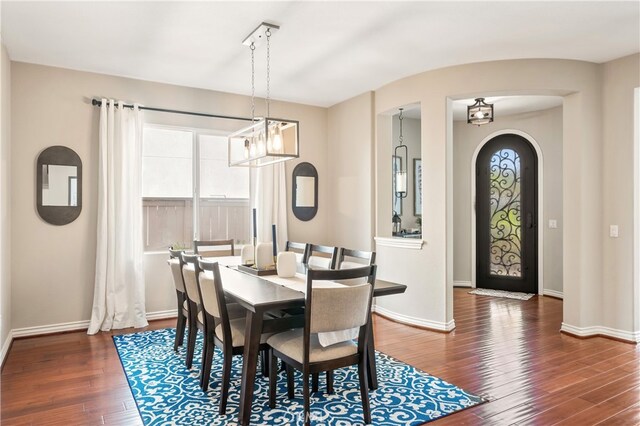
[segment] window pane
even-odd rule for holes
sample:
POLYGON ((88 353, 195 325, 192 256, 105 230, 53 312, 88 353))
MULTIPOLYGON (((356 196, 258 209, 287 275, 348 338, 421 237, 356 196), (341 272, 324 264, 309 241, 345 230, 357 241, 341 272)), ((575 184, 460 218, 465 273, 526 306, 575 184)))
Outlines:
POLYGON ((228 146, 226 137, 206 135, 199 135, 200 173, 200 217, 199 236, 200 240, 234 239, 236 243, 242 244, 249 242, 250 233, 249 176, 249 169, 241 167, 228 167, 228 157, 227 152, 228 146))
POLYGON ((521 223, 520 200, 520 158, 517 152, 512 149, 503 149, 494 153, 491 159, 490 170, 490 275, 521 277, 521 223))
POLYGON ((192 237, 192 180, 192 157, 193 135, 190 131, 145 127, 143 134, 142 170, 143 218, 143 235, 145 251, 160 251, 176 245, 190 246, 192 237))
POLYGON ((143 197, 169 197, 192 198, 192 132, 186 131, 145 127, 143 135, 143 153, 142 176, 143 186, 142 191, 143 197))

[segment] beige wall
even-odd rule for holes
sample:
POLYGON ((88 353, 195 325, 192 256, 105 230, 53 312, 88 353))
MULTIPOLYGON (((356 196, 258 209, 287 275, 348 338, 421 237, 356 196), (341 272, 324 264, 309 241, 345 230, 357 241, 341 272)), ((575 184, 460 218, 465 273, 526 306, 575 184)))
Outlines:
MULTIPOLYGON (((631 312, 634 308, 633 275, 634 253, 633 249, 634 209, 634 179, 633 175, 634 163, 634 89, 640 86, 640 55, 633 55, 604 64, 602 93, 603 97, 603 141, 602 152, 603 174, 603 222, 600 229, 606 234, 603 240, 603 291, 602 295, 603 315, 603 325, 613 328, 627 330, 633 327, 631 312), (609 225, 619 225, 619 238, 608 237, 609 225)), ((640 305, 640 294, 635 294, 636 310, 640 305)), ((634 330, 640 333, 639 327, 634 330)), ((635 253, 636 258, 640 253, 635 253)))
POLYGON ((373 92, 368 92, 331 107, 328 111, 328 176, 325 183, 330 189, 328 231, 331 244, 361 250, 371 250, 373 229, 373 118, 372 114, 373 102, 373 92))
POLYGON ((10 131, 11 105, 11 86, 10 61, 5 47, 1 44, 0 71, 0 348, 5 344, 9 332, 12 328, 11 289, 11 202, 11 135, 10 131))
POLYGON ((453 213, 455 225, 453 229, 454 271, 454 282, 472 282, 471 253, 471 171, 475 166, 472 162, 473 154, 481 142, 491 134, 505 129, 522 131, 532 137, 538 144, 542 152, 543 175, 543 212, 537 223, 542 228, 544 240, 543 253, 543 276, 544 288, 562 293, 562 230, 563 226, 562 215, 562 107, 522 114, 503 116, 497 115, 494 122, 483 126, 470 125, 463 121, 453 123, 453 213), (555 219, 558 225, 557 229, 550 229, 547 222, 551 219, 555 219))
MULTIPOLYGON (((450 115, 450 99, 462 99, 480 95, 489 96, 515 94, 565 95, 563 130, 563 179, 563 210, 570 209, 575 212, 570 223, 565 223, 563 229, 563 280, 565 301, 564 321, 581 328, 601 324, 602 264, 602 197, 601 66, 586 62, 563 60, 510 60, 464 65, 426 72, 391 83, 376 91, 375 112, 379 114, 401 105, 420 102, 422 110, 423 205, 423 237, 425 244, 420 251, 378 245, 379 277, 384 279, 405 281, 409 287, 405 295, 377 301, 383 308, 442 325, 450 324, 453 317, 453 229, 455 225, 453 211, 453 142, 450 115)), ((391 212, 387 202, 380 202, 389 189, 383 164, 378 159, 376 173, 376 223, 378 231, 391 212)), ((377 141, 376 152, 380 159, 387 156, 390 148, 377 141)), ((621 113, 620 105, 611 105, 615 113, 621 113)))
MULTIPOLYGON (((12 236, 12 252, 29 254, 12 258, 12 282, 13 328, 89 320, 93 295, 97 210, 97 134, 99 110, 88 103, 91 97, 100 96, 138 102, 145 105, 240 116, 250 115, 250 99, 243 96, 43 66, 13 62, 12 67, 12 149, 13 173, 13 188, 12 227, 21 231, 12 236), (77 220, 66 226, 51 226, 40 219, 35 208, 35 163, 38 153, 49 145, 66 145, 77 152, 83 161, 83 212, 77 220)), ((326 231, 329 200, 329 187, 326 183, 327 173, 326 139, 327 109, 274 101, 271 115, 300 120, 300 160, 287 163, 288 177, 297 162, 309 161, 317 167, 320 178, 318 215, 311 222, 300 222, 291 215, 288 222, 290 239, 328 243, 326 231)), ((163 263, 164 255, 147 257, 147 311, 152 312, 176 308, 169 272, 163 263)), ((155 123, 210 128, 223 128, 223 121, 156 113, 145 113, 146 120, 155 123)), ((288 205, 291 205, 291 187, 288 181, 288 205)), ((263 102, 258 102, 257 114, 261 114, 263 102)))

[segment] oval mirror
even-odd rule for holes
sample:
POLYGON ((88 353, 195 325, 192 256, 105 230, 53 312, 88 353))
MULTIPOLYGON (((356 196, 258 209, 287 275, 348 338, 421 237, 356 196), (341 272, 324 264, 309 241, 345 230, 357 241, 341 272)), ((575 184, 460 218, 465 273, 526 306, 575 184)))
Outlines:
POLYGON ((312 164, 307 162, 297 164, 293 171, 293 180, 292 209, 296 218, 303 221, 308 221, 314 218, 318 209, 318 176, 316 168, 312 164))
POLYGON ((77 153, 68 147, 60 146, 51 146, 42 151, 38 157, 36 168, 37 211, 41 218, 52 225, 63 225, 73 222, 80 214, 82 207, 82 162, 77 153))

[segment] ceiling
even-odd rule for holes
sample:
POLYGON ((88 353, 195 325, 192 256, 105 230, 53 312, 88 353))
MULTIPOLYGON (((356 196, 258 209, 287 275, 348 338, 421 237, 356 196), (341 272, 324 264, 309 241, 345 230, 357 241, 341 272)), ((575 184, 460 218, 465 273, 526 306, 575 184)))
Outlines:
MULTIPOLYGON (((640 2, 412 2, 390 1, 374 3, 357 1, 351 2, 273 1, 249 2, 20 2, 2 1, 2 39, 12 60, 41 64, 242 94, 250 94, 250 50, 240 42, 263 20, 282 26, 272 39, 271 90, 272 98, 321 106, 329 106, 403 77, 432 69, 459 64, 517 58, 566 58, 600 63, 640 51, 640 2)), ((257 96, 265 95, 265 47, 257 49, 257 96)))

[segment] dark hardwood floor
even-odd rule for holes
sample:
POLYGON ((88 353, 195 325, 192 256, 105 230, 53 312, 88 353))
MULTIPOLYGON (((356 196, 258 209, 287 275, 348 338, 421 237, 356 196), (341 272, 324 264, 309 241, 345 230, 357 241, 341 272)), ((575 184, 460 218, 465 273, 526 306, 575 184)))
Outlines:
MULTIPOLYGON (((578 339, 559 333, 562 316, 562 301, 545 296, 523 301, 468 295, 466 289, 455 289, 454 309, 457 328, 451 334, 436 333, 401 325, 377 316, 374 320, 377 349, 470 391, 490 398, 489 402, 436 421, 437 425, 456 424, 507 425, 511 424, 570 425, 606 424, 611 425, 640 425, 640 346, 600 338, 578 339)), ((65 334, 15 340, 1 375, 1 425, 58 425, 113 424, 132 425, 141 424, 137 411, 109 333, 93 336, 77 332, 65 334)), ((149 328, 162 328, 175 325, 173 320, 154 321, 149 328)))

